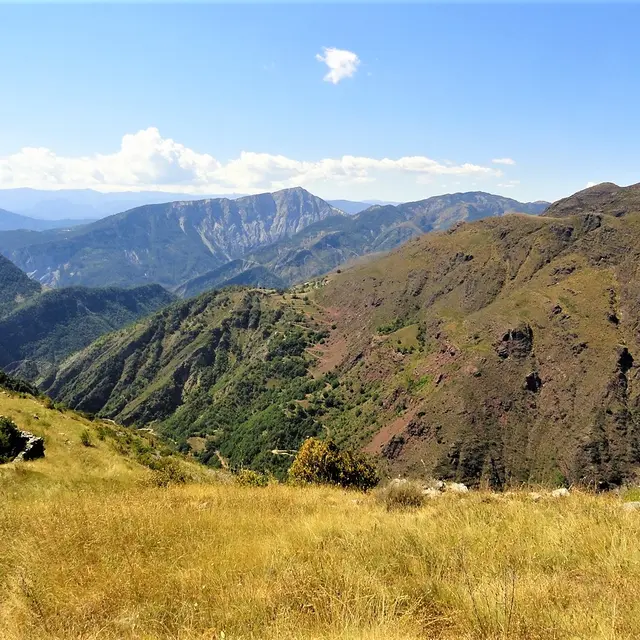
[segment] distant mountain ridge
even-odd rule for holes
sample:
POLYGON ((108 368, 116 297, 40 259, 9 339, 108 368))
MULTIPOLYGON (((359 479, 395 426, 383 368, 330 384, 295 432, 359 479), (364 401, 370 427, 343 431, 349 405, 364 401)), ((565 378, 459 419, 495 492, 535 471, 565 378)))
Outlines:
MULTIPOLYGON (((27 216, 45 220, 68 219, 72 220, 85 219, 98 219, 140 206, 177 201, 198 200, 222 197, 221 195, 205 194, 186 194, 156 191, 101 192, 91 189, 74 189, 44 190, 25 188, 16 188, 12 189, 0 189, 0 207, 27 216)), ((227 194, 227 198, 234 199, 245 194, 227 194)))
MULTIPOLYGON (((444 229, 460 222, 504 215, 515 212, 540 215, 548 206, 547 202, 521 203, 512 199, 481 192, 470 192, 430 197, 425 200, 397 205, 374 205, 353 216, 334 216, 310 225, 295 235, 244 256, 247 266, 244 274, 239 263, 234 263, 234 284, 261 286, 277 283, 283 287, 323 274, 364 255, 393 249, 409 239, 427 232, 444 229)), ((176 291, 181 296, 195 295, 205 290, 229 285, 226 267, 215 269, 181 285, 176 291)))
POLYGON ((300 188, 241 198, 175 202, 139 207, 78 228, 39 232, 24 230, 0 233, 0 250, 31 276, 47 286, 125 286, 156 282, 184 296, 194 295, 211 288, 236 284, 280 288, 320 275, 362 256, 395 248, 410 238, 431 231, 446 228, 456 223, 515 212, 538 214, 544 210, 548 203, 521 203, 511 199, 482 192, 449 194, 400 205, 374 205, 355 215, 349 215, 300 188))
MULTIPOLYGON (((160 204, 175 201, 190 201, 225 198, 234 200, 248 195, 239 193, 227 194, 195 194, 155 191, 100 192, 92 189, 75 189, 43 190, 23 188, 0 189, 0 209, 7 209, 21 215, 43 220, 52 220, 65 219, 70 223, 75 220, 95 220, 131 209, 151 204, 160 204)), ((331 205, 349 214, 358 213, 373 204, 400 204, 396 202, 391 203, 372 200, 358 201, 331 199, 323 198, 331 205)), ((30 227, 13 227, 17 228, 32 228, 30 227)))
POLYGON ((249 252, 292 235, 309 225, 333 216, 345 216, 342 212, 303 189, 296 188, 230 200, 225 198, 195 201, 183 201, 139 207, 98 221, 92 224, 62 232, 58 230, 30 236, 24 233, 10 232, 1 242, 4 253, 32 277, 49 286, 128 286, 154 282, 171 287, 245 255, 249 252))

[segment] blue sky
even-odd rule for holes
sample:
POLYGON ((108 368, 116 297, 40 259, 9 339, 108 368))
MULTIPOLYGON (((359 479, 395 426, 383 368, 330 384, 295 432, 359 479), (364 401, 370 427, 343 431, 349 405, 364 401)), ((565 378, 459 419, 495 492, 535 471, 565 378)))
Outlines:
MULTIPOLYGON (((105 190, 154 188, 206 193, 253 192, 300 184, 326 198, 410 200, 450 191, 485 190, 525 200, 555 199, 605 179, 626 184, 640 181, 640 129, 637 125, 640 81, 640 5, 399 5, 395 4, 347 5, 196 5, 32 5, 0 5, 0 188, 30 186, 39 188, 90 187, 105 190), (350 77, 328 82, 325 47, 353 54, 350 77)), ((348 53, 333 54, 341 62, 348 53)))

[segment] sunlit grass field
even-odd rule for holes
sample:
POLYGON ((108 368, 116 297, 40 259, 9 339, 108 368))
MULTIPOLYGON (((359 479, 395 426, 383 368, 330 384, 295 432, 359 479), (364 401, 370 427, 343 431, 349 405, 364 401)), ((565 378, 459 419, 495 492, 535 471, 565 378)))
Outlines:
POLYGON ((427 638, 590 639, 637 638, 640 627, 640 512, 621 509, 621 497, 574 492, 567 498, 532 500, 526 491, 503 495, 478 492, 434 498, 418 509, 389 511, 375 496, 321 487, 302 488, 280 485, 255 488, 215 480, 168 487, 152 486, 148 470, 116 454, 105 441, 86 448, 79 440, 86 421, 45 408, 36 401, 2 397, 0 411, 22 425, 34 413, 40 416, 30 427, 47 437, 47 459, 0 468, 0 636, 1 640, 232 639, 423 639, 427 638))

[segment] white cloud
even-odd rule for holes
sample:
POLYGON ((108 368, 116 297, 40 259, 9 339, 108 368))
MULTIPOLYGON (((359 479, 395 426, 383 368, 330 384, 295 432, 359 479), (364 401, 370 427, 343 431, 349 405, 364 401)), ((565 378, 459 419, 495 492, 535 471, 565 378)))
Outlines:
POLYGON ((351 51, 324 47, 323 54, 316 54, 316 60, 325 63, 330 71, 325 75, 323 79, 334 84, 338 84, 343 79, 352 77, 356 73, 357 69, 361 62, 357 54, 351 51))
POLYGON ((515 160, 511 158, 494 158, 496 159, 492 159, 492 163, 496 164, 509 165, 511 166, 516 164, 515 160))
POLYGON ((103 191, 146 189, 190 193, 253 193, 297 186, 310 188, 320 186, 323 191, 336 190, 346 185, 360 185, 369 183, 390 184, 402 179, 411 181, 413 185, 428 184, 436 176, 451 176, 457 179, 502 177, 502 170, 468 163, 439 162, 424 156, 409 156, 397 158, 373 158, 347 155, 340 157, 315 160, 299 160, 280 155, 243 151, 237 158, 223 162, 208 154, 195 151, 169 138, 163 138, 158 130, 152 127, 123 137, 119 150, 113 153, 76 157, 61 156, 46 148, 25 148, 12 155, 0 157, 0 188, 25 187, 45 189, 68 188, 92 188, 103 191))
POLYGON ((586 183, 586 188, 590 188, 597 185, 599 183, 590 181, 586 183))

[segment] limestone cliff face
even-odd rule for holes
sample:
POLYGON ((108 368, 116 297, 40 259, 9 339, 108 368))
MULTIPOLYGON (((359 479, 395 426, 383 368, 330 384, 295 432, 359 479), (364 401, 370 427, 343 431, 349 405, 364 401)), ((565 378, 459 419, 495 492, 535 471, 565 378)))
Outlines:
POLYGON ((13 250, 9 256, 23 269, 44 284, 55 287, 76 284, 96 286, 137 284, 148 282, 157 282, 166 286, 173 286, 232 260, 243 257, 246 253, 295 234, 309 225, 341 212, 303 189, 297 188, 231 200, 224 198, 143 206, 64 233, 56 233, 50 240, 13 250))

